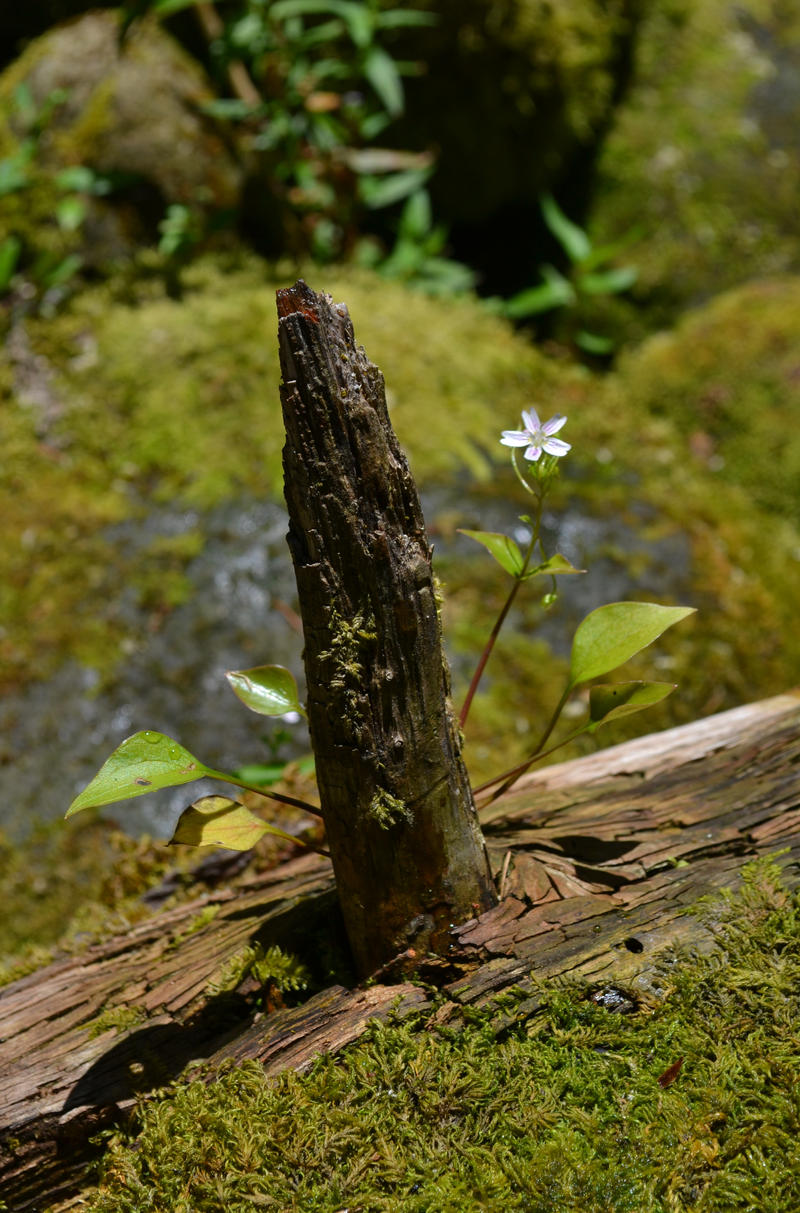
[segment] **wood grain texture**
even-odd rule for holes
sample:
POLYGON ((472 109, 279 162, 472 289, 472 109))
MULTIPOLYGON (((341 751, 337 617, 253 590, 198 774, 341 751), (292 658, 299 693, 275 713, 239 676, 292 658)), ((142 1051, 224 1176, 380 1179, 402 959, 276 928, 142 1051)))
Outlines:
MULTIPOLYGON (((800 884, 800 693, 791 693, 529 775, 519 787, 492 806, 486 830, 493 867, 506 886, 501 904, 455 931, 460 948, 456 964, 431 959, 426 975, 437 980, 452 1005, 482 1005, 513 985, 529 992, 528 1010, 536 1006, 542 983, 564 974, 582 977, 600 989, 613 982, 647 990, 656 955, 668 945, 708 946, 707 930, 686 909, 715 888, 736 885, 742 864, 756 856, 781 851, 788 885, 800 884)), ((124 1114, 138 1094, 173 1079, 193 1060, 261 1059, 269 1073, 309 1066, 321 1051, 337 1051, 357 1039, 370 1020, 426 1007, 427 993, 408 981, 353 990, 335 985, 296 1008, 255 1015, 244 997, 215 995, 212 985, 227 959, 253 940, 295 948, 323 934, 335 911, 331 863, 316 855, 294 859, 276 870, 157 916, 78 956, 64 958, 0 991, 0 1192, 14 1213, 43 1209, 76 1190, 91 1152, 89 1137, 124 1114), (143 1021, 135 1027, 92 1035, 91 1023, 103 1010, 120 1006, 140 1008, 143 1021), (214 920, 192 932, 197 916, 211 902, 220 906, 214 920)))
POLYGON ((307 706, 319 792, 344 920, 358 969, 365 976, 410 947, 447 954, 450 926, 494 905, 496 897, 449 701, 449 674, 444 656, 428 539, 416 486, 388 418, 382 374, 356 343, 347 308, 301 283, 278 293, 281 395, 287 440, 284 450, 285 493, 290 517, 289 538, 304 629, 307 706))

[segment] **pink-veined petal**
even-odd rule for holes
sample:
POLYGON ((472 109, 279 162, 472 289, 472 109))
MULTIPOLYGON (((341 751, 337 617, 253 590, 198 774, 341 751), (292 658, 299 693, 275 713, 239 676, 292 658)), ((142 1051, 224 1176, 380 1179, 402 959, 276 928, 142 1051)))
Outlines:
POLYGON ((543 445, 544 450, 548 453, 554 456, 563 456, 571 449, 571 445, 561 440, 553 438, 547 438, 543 445))
POLYGON ((535 462, 539 459, 542 453, 542 446, 530 445, 524 453, 524 458, 535 462))
POLYGON ((558 432, 567 421, 567 417, 562 415, 555 415, 542 426, 542 432, 548 437, 558 432))
POLYGON ((537 412, 535 408, 522 411, 522 416, 523 422, 529 431, 533 434, 537 432, 541 426, 540 420, 537 412))
POLYGON ((517 447, 528 445, 531 439, 531 435, 524 431, 504 431, 500 440, 501 444, 506 446, 517 447))

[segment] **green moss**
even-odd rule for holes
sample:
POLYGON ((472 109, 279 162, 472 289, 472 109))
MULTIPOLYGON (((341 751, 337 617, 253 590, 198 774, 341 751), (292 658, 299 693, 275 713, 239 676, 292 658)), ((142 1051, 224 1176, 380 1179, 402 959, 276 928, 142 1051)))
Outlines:
POLYGON ((245 947, 229 959, 209 985, 209 993, 213 996, 234 992, 246 978, 251 977, 263 987, 271 986, 284 993, 306 990, 310 981, 310 974, 304 964, 295 957, 286 953, 276 944, 266 949, 258 942, 245 947))
POLYGON ((109 1030, 114 1029, 121 1033, 146 1021, 148 1013, 142 1008, 134 1005, 130 1006, 109 1007, 92 1020, 83 1025, 91 1040, 109 1030))
POLYGON ((798 15, 790 5, 751 0, 733 6, 725 0, 664 0, 646 7, 637 45, 634 87, 618 111, 600 161, 598 193, 590 229, 600 244, 638 229, 642 238, 628 256, 640 269, 636 305, 611 304, 618 323, 630 338, 671 322, 684 307, 748 279, 800 268, 800 242, 795 215, 800 176, 792 123, 788 120, 800 55, 798 15))
MULTIPOLYGON (((4 985, 49 962, 56 951, 80 951, 91 941, 123 930, 152 912, 139 898, 169 870, 187 868, 197 860, 191 848, 167 849, 146 838, 137 841, 110 830, 104 822, 85 820, 36 825, 24 843, 14 845, 0 836, 0 899, 6 910, 0 918, 0 985, 4 985)), ((192 895, 188 880, 182 896, 192 895)))
POLYGON ((377 790, 373 797, 368 810, 370 816, 384 829, 388 829, 402 821, 409 823, 413 822, 413 811, 403 800, 396 797, 383 788, 377 790))
POLYGON ((533 1016, 514 998, 444 1027, 422 1021, 377 1027, 338 1059, 323 1056, 305 1077, 289 1072, 270 1082, 256 1063, 226 1069, 210 1085, 199 1080, 142 1101, 131 1138, 111 1145, 100 1190, 88 1200, 92 1213, 212 1213, 242 1213, 255 1207, 333 1212, 342 1208, 466 1213, 473 1210, 609 1213, 752 1210, 755 1192, 762 1213, 792 1213, 800 1154, 800 1117, 796 1096, 800 1067, 795 1045, 800 1015, 800 899, 781 888, 774 869, 762 863, 748 869, 744 893, 704 908, 717 942, 711 956, 669 955, 645 986, 662 994, 642 996, 631 983, 633 1014, 612 1014, 575 983, 539 990, 540 1006, 533 1016), (683 1059, 672 1083, 662 1088, 658 1079, 683 1059))
POLYGON ((681 432, 684 448, 693 464, 710 468, 712 478, 741 485, 755 503, 778 514, 800 520, 800 436, 796 424, 800 402, 800 366, 796 335, 800 333, 800 277, 754 282, 716 297, 710 304, 683 317, 673 331, 655 336, 624 358, 619 368, 620 385, 634 408, 648 416, 669 418, 681 432))

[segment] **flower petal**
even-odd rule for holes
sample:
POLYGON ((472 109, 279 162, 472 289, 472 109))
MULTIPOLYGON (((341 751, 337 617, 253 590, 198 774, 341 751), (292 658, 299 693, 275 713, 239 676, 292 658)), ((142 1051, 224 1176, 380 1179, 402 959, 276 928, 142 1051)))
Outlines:
POLYGON ((542 432, 547 436, 553 435, 559 431, 567 421, 567 417, 563 415, 555 415, 542 426, 542 432))
POLYGON ((556 456, 563 456, 571 449, 571 445, 561 440, 553 438, 547 438, 543 444, 543 449, 549 454, 556 456))
POLYGON ((522 415, 523 422, 527 428, 532 433, 536 433, 541 427, 541 423, 537 411, 532 407, 528 410, 523 410, 522 415))
POLYGON ((504 431, 500 440, 500 444, 508 446, 517 447, 528 445, 531 439, 531 435, 527 432, 523 431, 504 431))
POLYGON ((534 445, 530 445, 524 453, 524 458, 535 462, 540 458, 543 448, 540 446, 534 445))

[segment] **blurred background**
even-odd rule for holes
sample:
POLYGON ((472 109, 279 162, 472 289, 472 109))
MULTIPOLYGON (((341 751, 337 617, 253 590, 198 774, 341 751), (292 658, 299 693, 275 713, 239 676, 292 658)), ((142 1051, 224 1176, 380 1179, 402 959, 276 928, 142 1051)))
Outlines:
POLYGON ((7 917, 0 931, 0 973, 16 974, 66 929, 89 930, 89 906, 119 909, 177 860, 148 839, 167 838, 187 798, 185 790, 115 806, 95 819, 61 823, 66 806, 123 737, 146 727, 173 735, 204 761, 307 796, 314 787, 303 722, 255 718, 228 691, 224 670, 280 662, 302 679, 302 644, 282 506, 275 291, 298 277, 348 303, 358 339, 385 374, 391 417, 419 483, 444 592, 443 617, 457 703, 508 587, 501 569, 458 528, 519 531, 527 505, 497 439, 533 404, 543 417, 565 412, 571 450, 546 515, 546 543, 589 572, 562 581, 559 602, 547 611, 531 586, 519 595, 469 718, 465 757, 477 783, 524 757, 560 694, 574 624, 601 602, 632 598, 697 606, 698 614, 625 669, 680 684, 666 704, 563 753, 568 756, 779 692, 800 682, 800 205, 800 12, 785 0, 232 0, 134 0, 119 9, 91 9, 77 0, 35 0, 0 12, 0 886, 7 917))

